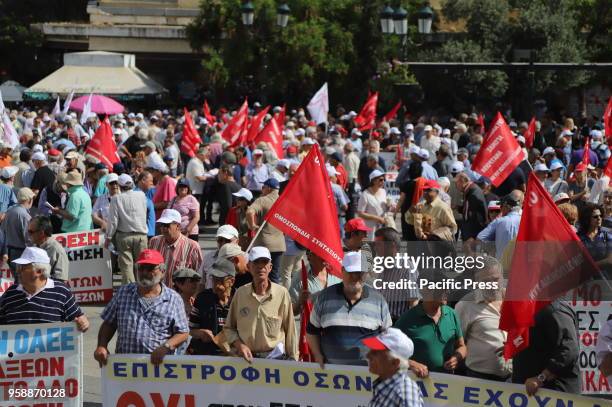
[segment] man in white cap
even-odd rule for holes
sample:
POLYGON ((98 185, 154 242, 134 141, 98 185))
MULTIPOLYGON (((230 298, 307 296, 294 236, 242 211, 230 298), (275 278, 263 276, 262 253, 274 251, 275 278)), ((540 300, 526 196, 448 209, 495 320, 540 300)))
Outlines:
POLYGON ((540 163, 539 163, 535 165, 534 169, 534 173, 540 182, 544 185, 550 171, 546 164, 540 163))
POLYGON ((34 247, 28 247, 23 252, 20 257, 12 261, 17 265, 19 277, 19 283, 14 284, 0 297, 0 325, 19 324, 43 324, 57 322, 65 322, 74 321, 78 330, 84 332, 89 328, 89 321, 79 306, 69 288, 64 283, 52 280, 51 275, 50 259, 44 249, 34 247))
POLYGON ((143 250, 147 248, 147 236, 148 232, 147 219, 147 198, 143 192, 134 190, 134 183, 131 177, 125 173, 116 178, 122 193, 113 196, 110 203, 106 234, 106 246, 112 241, 118 252, 118 266, 122 276, 122 284, 135 283, 135 260, 143 250))
POLYGON ((378 376, 373 385, 373 397, 369 404, 370 407, 416 407, 423 406, 423 398, 419 386, 408 376, 409 360, 414 351, 414 343, 402 331, 396 328, 389 328, 381 334, 367 338, 362 341, 365 346, 370 349, 367 355, 368 363, 370 372, 378 376))
POLYGON ((326 363, 356 365, 366 365, 367 347, 360 341, 366 336, 377 334, 391 326, 392 322, 387 303, 381 294, 364 283, 365 276, 370 268, 368 258, 360 251, 345 253, 342 263, 342 282, 328 287, 319 293, 313 308, 307 330, 307 341, 315 361, 322 366, 326 363))
POLYGON ((262 192, 263 183, 270 178, 270 171, 268 166, 263 161, 263 151, 260 149, 254 149, 252 156, 252 162, 247 165, 245 172, 247 181, 246 188, 252 192, 255 198, 259 197, 262 192))
POLYGON ((500 202, 501 208, 501 217, 492 221, 477 235, 477 239, 481 241, 490 241, 495 242, 496 258, 501 259, 504 252, 510 241, 514 240, 518 233, 522 212, 522 206, 524 198, 523 192, 519 190, 514 190, 508 195, 502 198, 500 202))
POLYGON ((441 142, 439 137, 434 134, 433 127, 429 125, 426 125, 423 130, 424 134, 420 141, 420 147, 428 151, 429 155, 428 161, 432 165, 435 161, 435 157, 436 153, 440 147, 441 142))
POLYGON ((19 170, 19 168, 15 166, 8 166, 0 169, 0 178, 2 182, 0 185, 0 221, 4 216, 7 212, 8 208, 16 204, 17 200, 14 191, 14 182, 15 176, 19 170))
POLYGON ((271 175, 278 180, 279 183, 283 182, 287 180, 288 174, 290 167, 290 161, 285 159, 281 159, 277 161, 275 169, 273 170, 271 175))
POLYGON ((363 143, 361 139, 362 133, 356 128, 355 128, 351 130, 351 137, 348 141, 353 147, 354 151, 360 156, 363 149, 363 143))
POLYGON ((211 288, 208 282, 212 281, 209 278, 207 282, 207 275, 209 270, 217 259, 220 249, 225 245, 231 243, 236 243, 238 240, 238 230, 232 225, 227 224, 220 226, 217 230, 216 235, 217 249, 206 251, 202 261, 200 269, 197 269, 205 282, 207 288, 211 288))
POLYGON ((181 232, 181 216, 179 212, 173 209, 164 209, 160 217, 157 221, 161 234, 152 238, 149 242, 149 248, 156 250, 161 253, 164 258, 166 267, 166 284, 172 289, 172 284, 171 275, 178 269, 184 267, 190 268, 198 271, 202 263, 202 253, 198 242, 190 239, 181 232))
MULTIPOLYGON (((11 207, 7 212, 5 217, 0 225, 0 229, 4 235, 6 250, 4 254, 8 255, 9 265, 12 271, 16 271, 12 261, 21 255, 29 241, 27 230, 31 217, 29 211, 32 206, 34 195, 31 189, 24 187, 19 190, 17 194, 17 200, 18 204, 11 207)), ((15 275, 16 282, 19 276, 15 275)))
POLYGON ((286 288, 270 281, 269 277, 272 267, 271 255, 267 247, 255 246, 249 251, 249 271, 253 278, 253 282, 239 288, 235 293, 229 311, 223 331, 226 339, 236 353, 250 363, 255 358, 265 358, 272 354, 278 358, 285 358, 297 360, 298 356, 297 338, 290 296, 286 288))

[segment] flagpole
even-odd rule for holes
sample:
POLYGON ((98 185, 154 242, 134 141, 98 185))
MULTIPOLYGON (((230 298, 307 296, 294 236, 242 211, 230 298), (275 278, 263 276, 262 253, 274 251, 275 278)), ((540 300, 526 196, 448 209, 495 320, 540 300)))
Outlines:
POLYGON ((255 241, 260 234, 267 222, 265 219, 262 224, 257 231, 255 235, 249 244, 249 245, 245 251, 246 252, 248 253, 252 247, 255 241))

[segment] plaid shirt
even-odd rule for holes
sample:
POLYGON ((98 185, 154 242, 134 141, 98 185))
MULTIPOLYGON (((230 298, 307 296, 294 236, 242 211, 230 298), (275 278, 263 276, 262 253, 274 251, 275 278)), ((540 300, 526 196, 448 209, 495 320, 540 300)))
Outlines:
POLYGON ((176 334, 190 332, 183 302, 179 294, 162 284, 162 291, 160 295, 152 299, 150 303, 139 295, 136 282, 120 287, 102 313, 101 317, 104 321, 116 327, 118 332, 117 343, 115 353, 149 354, 176 334))
POLYGON ((388 379, 382 380, 378 379, 374 381, 373 397, 369 404, 369 407, 422 407, 424 405, 421 392, 417 384, 408 376, 407 372, 399 371, 394 375, 388 379))
POLYGON ((165 259, 165 285, 172 288, 172 274, 178 269, 184 267, 190 268, 197 271, 201 266, 203 258, 201 249, 198 243, 181 234, 177 240, 169 245, 163 235, 153 237, 149 242, 149 248, 159 251, 165 259))

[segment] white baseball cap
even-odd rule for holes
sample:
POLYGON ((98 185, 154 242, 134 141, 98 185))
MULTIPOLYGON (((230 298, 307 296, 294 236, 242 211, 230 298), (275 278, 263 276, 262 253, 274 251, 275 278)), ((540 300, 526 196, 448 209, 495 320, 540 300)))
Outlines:
POLYGON ((176 210, 172 209, 164 209, 162 213, 160 218, 157 221, 157 223, 169 224, 172 223, 181 223, 181 217, 180 213, 176 210))
POLYGON ((494 201, 490 201, 487 206, 488 210, 499 210, 501 209, 500 202, 501 201, 495 200, 494 201))
POLYGON ((290 169, 290 164, 291 164, 289 160, 285 159, 281 159, 277 161, 277 166, 281 166, 287 169, 290 169))
POLYGON ((349 252, 345 253, 344 257, 342 261, 342 266, 345 271, 350 273, 353 272, 368 272, 368 266, 363 264, 364 256, 362 256, 362 251, 349 252))
POLYGON ((420 147, 416 146, 417 145, 413 145, 409 147, 408 152, 410 154, 414 154, 418 155, 419 151, 420 151, 420 147))
POLYGON ((405 130, 412 130, 414 129, 414 125, 411 123, 409 123, 405 125, 405 130))
POLYGON ((552 147, 546 147, 543 151, 542 155, 545 156, 543 155, 551 154, 555 154, 555 149, 552 147))
POLYGON ((392 127, 390 128, 390 132, 391 134, 395 134, 397 135, 401 134, 400 130, 396 127, 392 127))
POLYGON ((451 144, 451 140, 448 138, 441 138, 440 143, 443 144, 450 146, 451 144))
POLYGON ((238 230, 233 226, 228 224, 220 226, 217 230, 216 235, 217 239, 218 238, 220 237, 228 240, 237 239, 239 235, 238 230))
POLYGON ((148 167, 154 170, 165 173, 168 172, 168 166, 163 162, 158 159, 156 160, 151 160, 153 161, 148 164, 148 167))
POLYGON ((359 130, 358 128, 353 128, 351 132, 351 136, 352 135, 362 136, 362 134, 359 130))
POLYGON ((110 184, 112 182, 118 182, 119 180, 119 176, 115 173, 110 173, 106 178, 106 184, 110 184))
POLYGON ((37 144, 33 146, 32 151, 34 153, 39 152, 43 152, 43 146, 39 144, 37 144))
POLYGON ((517 142, 525 144, 526 142, 525 137, 521 135, 520 134, 517 138, 517 142))
POLYGON ((426 125, 424 128, 424 131, 432 131, 433 129, 434 128, 430 125, 426 125))
POLYGON ((451 173, 456 174, 464 171, 465 169, 465 167, 463 163, 459 161, 456 161, 452 163, 450 170, 451 173))
POLYGON ((421 148, 417 154, 418 156, 424 160, 428 160, 430 157, 429 151, 425 149, 421 148))
POLYGON ((258 260, 256 259, 265 258, 271 261, 271 255, 269 249, 265 247, 261 246, 256 246, 251 248, 249 252, 248 259, 251 262, 258 260))
POLYGON ((134 184, 134 182, 131 176, 127 174, 121 174, 118 178, 119 185, 123 187, 134 184))
POLYGON ((315 141, 311 138, 310 137, 306 137, 301 143, 301 145, 314 145, 315 143, 315 141))
POLYGON ((369 180, 371 181, 374 179, 385 175, 385 173, 377 169, 373 171, 372 171, 369 176, 369 180))
POLYGON ((387 350, 400 357, 407 360, 414 354, 414 345, 411 339, 399 329, 390 327, 385 331, 378 335, 366 338, 362 340, 363 344, 370 349, 375 350, 387 350))
POLYGON ((304 136, 306 134, 305 129, 301 128, 298 128, 295 132, 295 136, 297 137, 304 136))
POLYGON ((16 175, 19 170, 20 169, 16 166, 6 166, 8 167, 4 167, 0 173, 0 176, 5 179, 11 178, 12 177, 16 175))
POLYGON ((34 161, 46 161, 47 159, 44 153, 40 152, 37 152, 33 154, 31 158, 34 161))
POLYGON ((603 134, 601 130, 593 129, 595 130, 591 130, 590 135, 593 139, 601 139, 603 138, 603 134))
POLYGON ((238 192, 234 193, 232 193, 232 195, 239 198, 243 198, 250 202, 253 198, 251 191, 245 188, 241 188, 238 192))
POLYGON ((329 165, 326 165, 326 169, 329 176, 337 176, 338 173, 335 168, 329 165))
POLYGON ((550 171, 546 165, 547 164, 539 163, 534 167, 534 172, 548 172, 550 171))
POLYGON ((442 135, 446 135, 445 136, 447 135, 450 136, 451 134, 451 133, 450 129, 447 128, 443 129, 442 134, 442 135))
POLYGON ((562 163, 558 161, 554 161, 556 162, 551 163, 550 170, 552 171, 560 169, 563 169, 564 167, 562 163))
POLYGON ((252 153, 253 156, 258 155, 263 155, 263 151, 260 149, 254 149, 252 153))
POLYGON ((557 204, 561 203, 565 201, 569 201, 570 199, 569 195, 566 193, 562 192, 555 195, 553 199, 554 203, 557 204))
POLYGON ((37 263, 50 264, 50 260, 47 252, 43 249, 35 247, 27 247, 23 252, 20 257, 12 261, 13 263, 22 265, 26 264, 37 263))

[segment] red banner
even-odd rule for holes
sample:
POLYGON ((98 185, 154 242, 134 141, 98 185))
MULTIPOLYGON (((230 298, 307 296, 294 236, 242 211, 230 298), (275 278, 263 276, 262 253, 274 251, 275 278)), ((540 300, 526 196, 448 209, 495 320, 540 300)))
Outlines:
POLYGON ((246 99, 245 100, 238 112, 231 118, 222 133, 222 138, 229 142, 230 147, 236 147, 244 144, 248 127, 248 103, 246 99))
POLYGON ((359 126, 359 130, 368 130, 373 128, 375 123, 376 117, 377 106, 378 98, 378 92, 370 94, 367 100, 361 110, 358 116, 354 118, 355 123, 359 126))
POLYGON ((111 172, 114 164, 120 162, 120 159, 117 153, 117 147, 114 140, 110 123, 106 117, 97 130, 86 148, 85 153, 97 159, 107 167, 111 172))
POLYGON ((192 120, 191 114, 184 107, 184 123, 182 135, 180 148, 182 152, 186 154, 190 157, 194 157, 199 143, 203 143, 194 124, 192 120))
POLYGON ((536 118, 532 117, 528 127, 524 133, 525 142, 525 146, 529 149, 532 148, 534 143, 536 130, 536 118))
POLYGON ((270 108, 270 106, 267 106, 258 113, 254 115, 250 123, 246 138, 247 144, 254 143, 256 138, 260 131, 260 127, 263 120, 265 116, 270 108))

